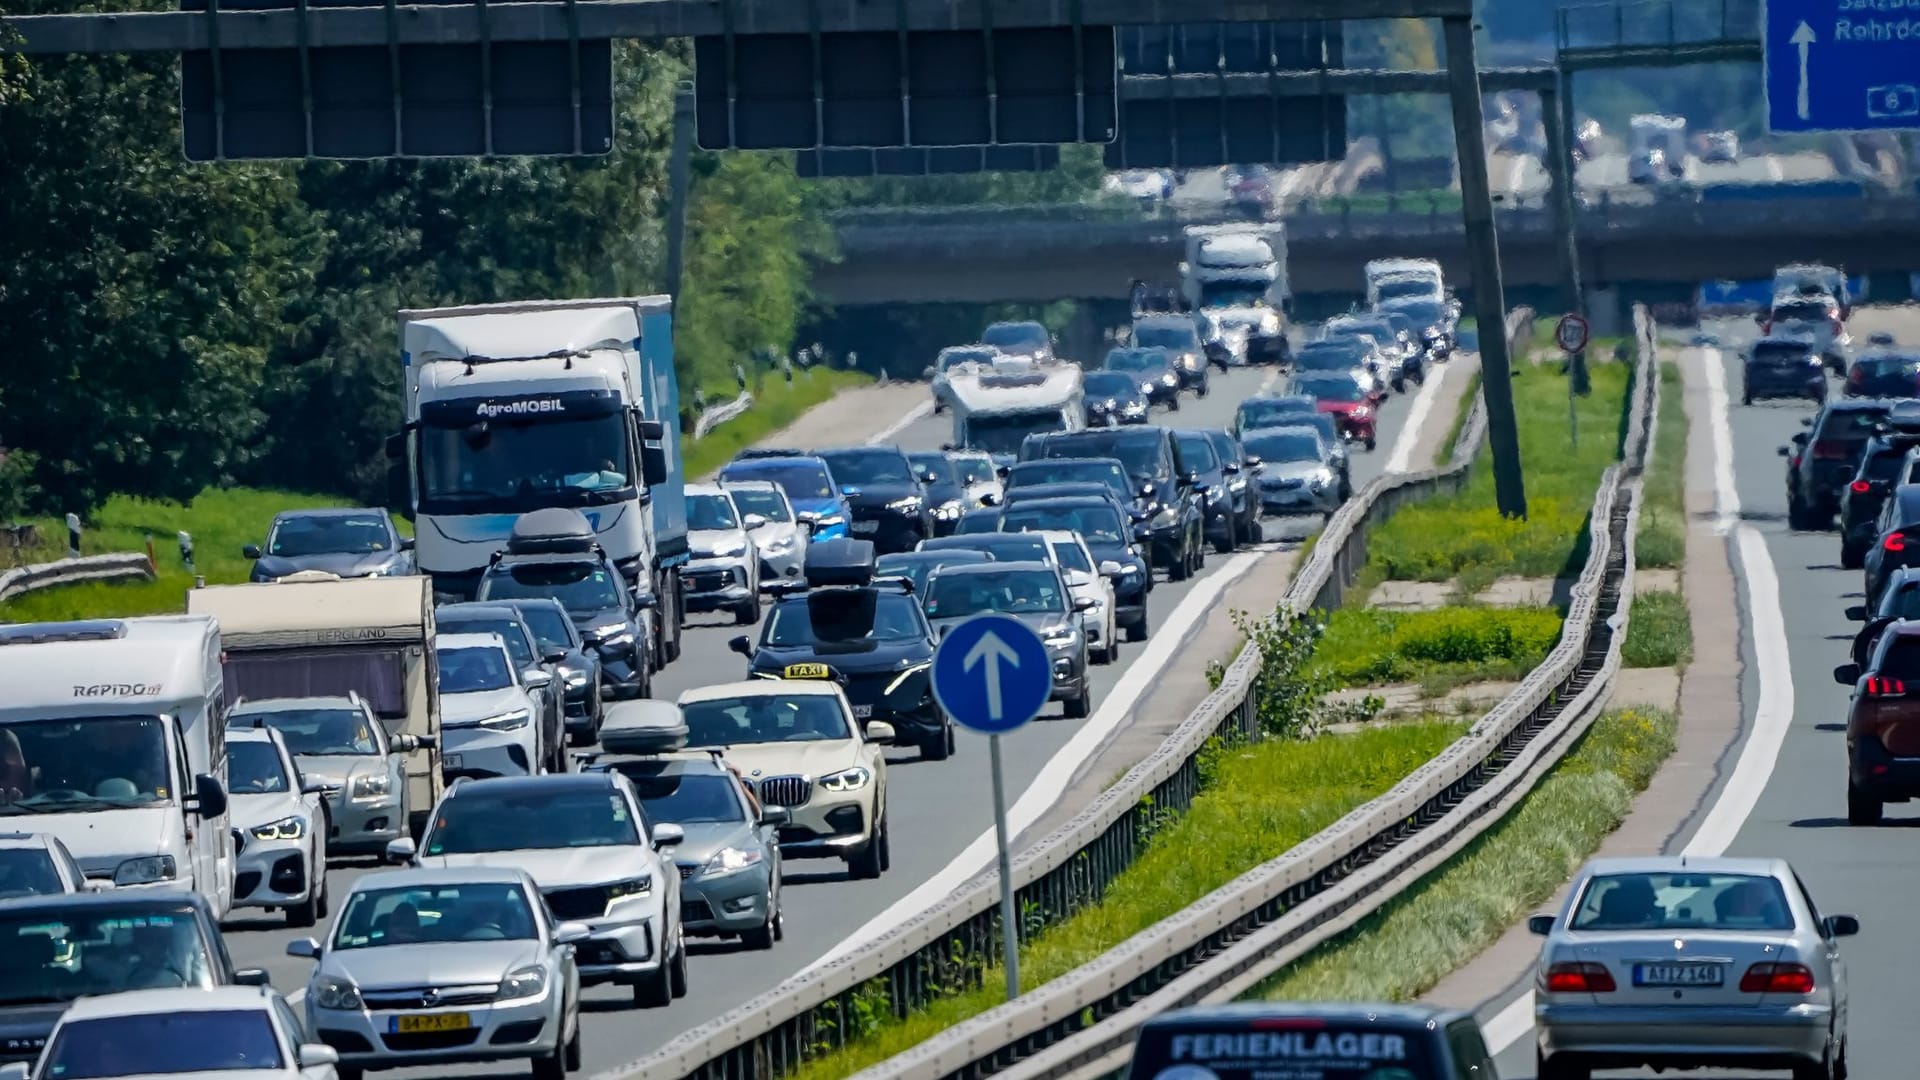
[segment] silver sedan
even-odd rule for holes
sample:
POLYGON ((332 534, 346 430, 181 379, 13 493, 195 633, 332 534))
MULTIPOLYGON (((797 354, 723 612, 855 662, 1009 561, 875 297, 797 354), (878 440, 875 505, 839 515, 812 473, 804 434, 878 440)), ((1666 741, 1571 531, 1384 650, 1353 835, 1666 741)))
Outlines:
POLYGON ((1539 1080, 1584 1079, 1595 1068, 1726 1066, 1792 1070, 1796 1080, 1831 1080, 1845 1072, 1847 992, 1838 939, 1858 932, 1858 920, 1846 915, 1822 916, 1792 868, 1781 859, 1660 857, 1591 860, 1577 877, 1561 913, 1530 918, 1529 929, 1545 937, 1536 972, 1535 1018, 1539 1080))

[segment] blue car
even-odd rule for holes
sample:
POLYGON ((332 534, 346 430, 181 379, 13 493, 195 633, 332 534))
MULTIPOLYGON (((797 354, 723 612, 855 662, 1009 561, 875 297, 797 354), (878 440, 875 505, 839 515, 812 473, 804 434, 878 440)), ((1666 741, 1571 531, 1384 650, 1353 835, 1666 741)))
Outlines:
POLYGON ((811 542, 847 537, 852 506, 835 481, 825 461, 815 456, 794 455, 779 457, 746 456, 735 459, 722 470, 719 477, 721 483, 755 480, 774 482, 785 491, 800 523, 808 529, 811 542))

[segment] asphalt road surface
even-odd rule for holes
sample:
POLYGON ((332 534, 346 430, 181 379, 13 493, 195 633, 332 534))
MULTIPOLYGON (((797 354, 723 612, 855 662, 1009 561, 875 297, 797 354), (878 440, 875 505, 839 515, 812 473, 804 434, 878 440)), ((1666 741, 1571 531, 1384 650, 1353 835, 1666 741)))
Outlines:
MULTIPOLYGON (((689 996, 662 1010, 635 1009, 628 988, 604 985, 585 992, 583 1046, 585 1074, 621 1065, 759 994, 811 964, 943 869, 991 825, 985 742, 963 731, 957 755, 945 763, 922 763, 908 750, 889 760, 893 858, 891 870, 879 881, 850 881, 840 863, 796 860, 787 865, 786 938, 771 951, 746 952, 735 943, 690 940, 689 996)), ((1145 643, 1127 645, 1119 662, 1095 668, 1095 716, 1118 680, 1132 668, 1171 662, 1177 641, 1158 632, 1171 621, 1188 620, 1221 597, 1221 582, 1208 583, 1235 559, 1210 553, 1206 573, 1183 583, 1160 580, 1150 597, 1150 618, 1156 634, 1145 643)), ((725 647, 728 639, 745 631, 714 615, 695 619, 681 659, 655 677, 656 696, 669 699, 688 688, 744 678, 745 661, 725 647)), ((275 986, 291 995, 303 993, 311 962, 285 956, 287 941, 303 936, 270 917, 232 919, 225 933, 237 966, 268 968, 275 986)), ((1213 374, 1211 394, 1202 400, 1183 395, 1179 412, 1156 411, 1155 422, 1184 427, 1230 426, 1238 402, 1271 384, 1277 373, 1268 367, 1213 374)), ((1066 721, 1052 708, 1037 721, 1008 739, 1008 802, 1017 801, 1048 762, 1086 721, 1066 721)), ((1357 488, 1379 473, 1392 454, 1414 396, 1397 394, 1382 406, 1378 451, 1355 448, 1354 481, 1357 488)), ((918 419, 897 433, 898 444, 911 449, 935 449, 951 438, 951 419, 943 415, 918 419)), ((1268 519, 1266 546, 1275 548, 1302 539, 1315 520, 1268 519)), ((328 881, 336 913, 355 877, 378 867, 370 862, 333 868, 328 881)), ((523 1061, 499 1065, 410 1070, 435 1077, 525 1073, 523 1061)), ((1434 407, 1424 424, 1449 424, 1451 410, 1434 407)))

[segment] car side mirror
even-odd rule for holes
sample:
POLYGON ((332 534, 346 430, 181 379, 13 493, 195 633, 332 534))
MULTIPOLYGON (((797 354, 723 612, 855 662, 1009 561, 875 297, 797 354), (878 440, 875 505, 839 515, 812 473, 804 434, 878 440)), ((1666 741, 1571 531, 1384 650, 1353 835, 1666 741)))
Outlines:
POLYGON ((336 1065, 339 1061, 338 1051, 331 1046, 319 1043, 304 1043, 297 1047, 295 1056, 297 1065, 302 1069, 336 1065))
POLYGON ((651 592, 637 592, 632 593, 635 610, 649 610, 658 607, 659 603, 658 597, 651 592))
MULTIPOLYGON (((236 970, 233 974, 233 981, 235 985, 266 987, 271 985, 270 974, 263 968, 246 968, 236 970)), ((312 944, 316 954, 319 949, 318 943, 307 938, 308 943, 312 944)))
POLYGON ((320 943, 312 937, 306 937, 288 941, 285 948, 286 956, 308 959, 318 959, 322 951, 320 943))
POLYGON ((1861 670, 1860 665, 1852 663, 1836 666, 1833 670, 1834 679, 1838 684, 1850 686, 1856 684, 1860 678, 1861 670))
POLYGON ((1212 485, 1204 483, 1195 482, 1191 485, 1193 490, 1197 494, 1204 495, 1212 489, 1212 485))
POLYGON ((423 744, 420 737, 409 733, 402 733, 390 739, 391 750, 402 753, 410 753, 420 749, 423 744))
POLYGON ((565 660, 567 656, 567 650, 563 649, 549 649, 542 654, 542 659, 544 663, 556 664, 565 660))
POLYGON ((657 850, 662 850, 679 845, 685 840, 685 833, 683 828, 677 824, 667 823, 661 823, 654 826, 652 832, 652 845, 657 850))
POLYGON ((1003 480, 1009 476, 1010 472, 1010 467, 1006 466, 997 466, 995 469, 995 475, 1003 480))
POLYGON ((1790 441, 1794 446, 1804 446, 1808 441, 1809 437, 1809 433, 1805 432, 1801 432, 1793 435, 1790 441))
POLYGON ((751 640, 745 635, 739 635, 729 640, 728 647, 731 651, 750 658, 752 654, 751 640))
POLYGON ((788 808, 780 806, 765 806, 762 811, 759 824, 776 827, 791 824, 792 816, 788 808))
POLYGON ((1868 620, 1867 608, 1863 605, 1854 605, 1846 608, 1845 612, 1845 616, 1848 620, 1864 622, 1868 620))
POLYGON ((1823 921, 1829 935, 1835 937, 1853 936, 1859 934, 1860 926, 1858 919, 1854 916, 1841 914, 1826 917, 1823 921))
POLYGON ((1537 936, 1546 936, 1550 934, 1555 923, 1556 916, 1549 914, 1536 914, 1528 918, 1527 923, 1528 931, 1537 936))
POLYGON ((557 925, 554 930, 553 939, 556 944, 565 945, 576 944, 589 938, 592 932, 591 927, 585 923, 573 922, 564 922, 557 925))
POLYGON ((0 1066, 0 1080, 30 1080, 32 1065, 26 1062, 14 1062, 0 1066))
POLYGON ((400 837, 388 842, 384 852, 385 859, 389 864, 404 865, 413 861, 417 855, 417 848, 414 840, 410 837, 400 837))
POLYGON ((186 808, 203 819, 220 817, 227 812, 229 802, 227 794, 220 780, 211 774, 199 774, 194 777, 194 793, 192 804, 186 808))
POLYGON ((1263 466, 1264 462, 1261 457, 1255 455, 1251 455, 1246 458, 1246 464, 1249 470, 1258 470, 1263 466))
POLYGON ((256 544, 247 544, 242 548, 243 557, 249 560, 259 560, 262 556, 262 550, 260 546, 256 544))
POLYGON ((768 519, 763 515, 755 513, 749 513, 742 519, 742 524, 747 531, 757 530, 768 524, 768 519))
POLYGON ((1097 606, 1097 601, 1092 597, 1081 596, 1074 599, 1072 606, 1074 611, 1078 612, 1082 612, 1090 610, 1097 606))
POLYGON ((1099 571, 1103 576, 1114 577, 1124 574, 1124 568, 1119 562, 1110 560, 1100 562, 1099 571))
POLYGON ((1779 446, 1777 450, 1778 455, 1782 457, 1787 457, 1791 456, 1791 448, 1787 446, 1779 446))
POLYGON ((1229 476, 1236 475, 1241 471, 1241 467, 1235 463, 1229 462, 1222 465, 1222 473, 1229 476))
POLYGON ((333 786, 319 781, 309 780, 303 782, 301 789, 303 794, 314 794, 323 795, 333 790, 333 786))
POLYGON ((552 673, 542 668, 537 667, 525 670, 522 674, 523 684, 529 688, 542 689, 550 687, 553 679, 552 673))
POLYGON ((399 549, 403 551, 410 551, 415 550, 417 541, 415 537, 401 537, 399 544, 399 549))
POLYGON ((890 723, 883 721, 872 721, 865 726, 864 730, 868 741, 882 745, 892 744, 897 739, 897 732, 890 723))

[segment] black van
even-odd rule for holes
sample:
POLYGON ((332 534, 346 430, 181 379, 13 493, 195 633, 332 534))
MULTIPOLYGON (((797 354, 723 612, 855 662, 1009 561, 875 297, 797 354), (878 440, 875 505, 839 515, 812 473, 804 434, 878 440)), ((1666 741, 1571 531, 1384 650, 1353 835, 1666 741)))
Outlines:
POLYGON ((1126 1080, 1253 1080, 1257 1077, 1283 1076, 1290 1080, 1497 1080, 1494 1063, 1475 1020, 1468 1014, 1409 1005, 1332 1004, 1247 1002, 1172 1011, 1150 1020, 1139 1033, 1126 1080))
POLYGON ((1204 506, 1208 486, 1183 458, 1174 432, 1162 426, 1141 426, 1067 433, 1027 435, 1018 453, 1020 462, 1068 458, 1118 459, 1135 487, 1132 513, 1137 523, 1144 526, 1155 566, 1167 568, 1171 579, 1179 582, 1204 569, 1204 506))

